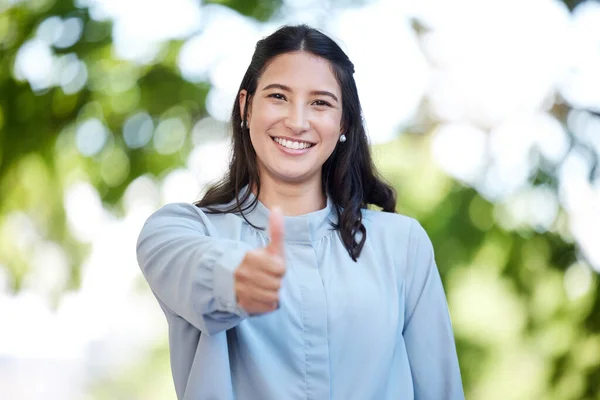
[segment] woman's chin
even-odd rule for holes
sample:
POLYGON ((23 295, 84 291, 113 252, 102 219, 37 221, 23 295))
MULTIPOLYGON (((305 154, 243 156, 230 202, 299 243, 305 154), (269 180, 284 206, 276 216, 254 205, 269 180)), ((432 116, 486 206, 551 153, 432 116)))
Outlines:
POLYGON ((278 170, 275 175, 279 181, 287 183, 303 183, 308 181, 312 179, 314 174, 310 174, 310 171, 286 170, 278 170))
POLYGON ((265 174, 268 179, 276 182, 300 184, 308 182, 316 179, 320 179, 320 170, 314 168, 314 163, 310 162, 298 162, 301 160, 268 160, 271 162, 264 163, 260 163, 259 174, 265 174))

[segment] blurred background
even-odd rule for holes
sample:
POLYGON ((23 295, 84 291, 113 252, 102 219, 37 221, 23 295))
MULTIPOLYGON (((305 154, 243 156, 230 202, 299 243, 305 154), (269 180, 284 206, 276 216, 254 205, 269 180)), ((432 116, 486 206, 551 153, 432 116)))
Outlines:
POLYGON ((0 0, 0 399, 144 399, 175 399, 169 366, 166 323, 137 266, 134 243, 146 217, 166 202, 198 200, 209 183, 222 175, 229 153, 227 121, 238 87, 257 40, 284 24, 305 22, 324 30, 343 46, 356 66, 356 77, 376 161, 383 174, 399 190, 398 210, 421 221, 433 240, 453 322, 467 399, 600 399, 600 167, 600 1, 507 0, 210 0, 0 0))

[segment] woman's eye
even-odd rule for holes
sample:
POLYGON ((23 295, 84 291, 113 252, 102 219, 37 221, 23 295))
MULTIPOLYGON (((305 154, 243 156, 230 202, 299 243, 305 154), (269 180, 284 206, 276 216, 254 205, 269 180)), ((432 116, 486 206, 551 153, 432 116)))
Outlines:
POLYGON ((271 93, 273 94, 269 94, 268 97, 277 99, 282 100, 286 100, 285 96, 283 94, 279 93, 271 93))
POLYGON ((323 100, 317 100, 313 102, 314 105, 319 106, 324 106, 331 107, 331 104, 323 100))

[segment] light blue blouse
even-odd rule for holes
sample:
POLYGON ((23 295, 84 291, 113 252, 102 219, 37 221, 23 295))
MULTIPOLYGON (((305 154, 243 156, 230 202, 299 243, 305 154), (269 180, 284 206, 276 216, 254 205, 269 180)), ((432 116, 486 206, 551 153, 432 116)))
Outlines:
MULTIPOLYGON (((237 214, 208 214, 191 204, 169 204, 154 213, 143 227, 137 243, 138 262, 168 321, 172 371, 178 400, 293 400, 297 399, 374 400, 425 400, 464 399, 460 373, 448 308, 430 240, 421 225, 413 219, 401 215, 369 210, 363 210, 363 222, 367 230, 367 239, 357 263, 351 260, 337 232, 332 230, 330 222, 337 220, 332 206, 329 202, 326 208, 301 216, 284 218, 286 263, 287 269, 280 293, 280 308, 271 313, 251 317, 236 305, 232 274, 248 250, 269 244, 268 232, 255 229, 237 214)), ((269 210, 259 202, 254 210, 245 213, 249 221, 262 228, 268 225, 269 210)))

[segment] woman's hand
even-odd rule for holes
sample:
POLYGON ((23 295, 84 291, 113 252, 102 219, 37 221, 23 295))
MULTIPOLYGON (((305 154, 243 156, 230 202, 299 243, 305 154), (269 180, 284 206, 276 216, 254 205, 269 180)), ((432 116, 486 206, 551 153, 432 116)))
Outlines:
POLYGON ((247 313, 252 314, 271 312, 278 308, 279 298, 279 291, 283 277, 286 271, 284 249, 284 224, 282 211, 275 208, 270 214, 269 221, 269 226, 271 241, 267 247, 247 252, 242 262, 234 274, 234 286, 237 302, 247 313))

